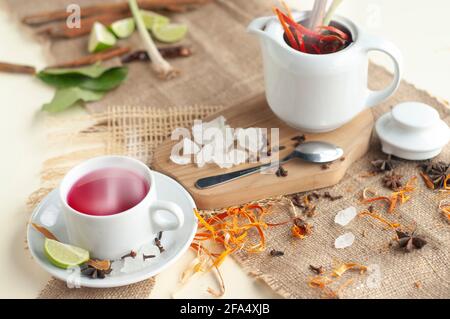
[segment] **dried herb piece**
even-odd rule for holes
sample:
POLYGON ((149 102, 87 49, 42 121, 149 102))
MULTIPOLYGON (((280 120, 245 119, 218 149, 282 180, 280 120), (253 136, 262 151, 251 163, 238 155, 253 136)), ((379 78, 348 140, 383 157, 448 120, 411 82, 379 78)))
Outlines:
POLYGON ((390 171, 394 169, 394 165, 390 155, 387 155, 389 156, 385 159, 378 159, 371 162, 372 165, 378 173, 379 172, 390 171))
POLYGON ((283 256, 284 254, 284 252, 282 251, 277 250, 273 249, 270 251, 270 255, 274 257, 276 257, 283 256))
POLYGON ((135 251, 131 250, 130 253, 127 254, 121 257, 121 259, 124 259, 129 257, 134 258, 138 255, 137 254, 135 251))
POLYGON ((304 238, 312 233, 312 226, 299 217, 297 217, 293 219, 293 225, 291 228, 291 232, 293 236, 297 238, 304 239, 304 238))
POLYGON ((309 265, 310 270, 317 274, 318 275, 322 275, 325 271, 324 267, 322 266, 317 267, 312 265, 309 265))
POLYGON ((324 191, 323 197, 328 199, 332 201, 338 200, 343 198, 343 196, 341 195, 333 195, 335 196, 331 195, 327 190, 325 193, 324 191))
POLYGON ((450 163, 446 163, 441 161, 436 163, 430 162, 423 164, 419 165, 419 166, 422 170, 423 173, 427 175, 432 182, 434 186, 434 189, 440 189, 444 188, 445 184, 445 181, 448 175, 450 175, 450 163))
POLYGON ((382 180, 384 186, 394 191, 396 191, 400 189, 403 185, 402 180, 403 176, 398 174, 396 174, 394 170, 389 171, 391 172, 386 173, 382 180))
POLYGON ((288 176, 288 171, 285 169, 280 165, 277 170, 275 174, 276 174, 277 177, 284 177, 288 176))
POLYGON ((89 261, 84 264, 81 268, 81 273, 86 276, 96 279, 96 278, 103 279, 105 278, 107 274, 111 273, 112 270, 111 265, 111 261, 107 260, 91 259, 89 261))
POLYGON ((424 239, 420 237, 415 235, 414 232, 410 233, 401 231, 396 229, 396 233, 398 238, 399 247, 404 249, 406 252, 410 252, 415 249, 420 249, 426 245, 427 241, 424 239))
POLYGON ((159 238, 158 237, 154 239, 154 242, 155 244, 158 248, 160 252, 161 253, 165 251, 164 247, 163 247, 159 238))

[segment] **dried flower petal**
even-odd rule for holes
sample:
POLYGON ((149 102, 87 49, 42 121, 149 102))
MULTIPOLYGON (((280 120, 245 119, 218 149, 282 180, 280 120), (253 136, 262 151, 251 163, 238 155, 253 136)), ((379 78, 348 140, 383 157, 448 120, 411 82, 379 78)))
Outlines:
POLYGON ((356 263, 352 262, 348 262, 350 263, 345 263, 340 265, 334 269, 333 270, 332 272, 333 276, 338 277, 342 276, 346 271, 351 270, 359 270, 360 272, 360 274, 362 274, 367 271, 367 267, 361 264, 356 263))

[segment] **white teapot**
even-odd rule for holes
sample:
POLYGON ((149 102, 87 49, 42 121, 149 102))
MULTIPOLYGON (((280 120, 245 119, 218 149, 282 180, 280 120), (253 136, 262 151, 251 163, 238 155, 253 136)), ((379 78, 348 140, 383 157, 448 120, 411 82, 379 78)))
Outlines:
MULTIPOLYGON (((375 36, 367 34, 351 21, 343 17, 335 16, 334 20, 347 29, 352 36, 353 42, 347 47, 338 52, 327 54, 309 54, 298 51, 290 47, 284 39, 284 31, 276 16, 258 18, 252 21, 248 27, 249 32, 258 36, 261 42, 264 70, 266 97, 269 105, 275 114, 289 125, 306 132, 324 132, 333 130, 349 122, 359 113, 366 108, 376 105, 392 95, 397 89, 401 79, 402 59, 399 49, 390 42, 375 36), (381 51, 389 55, 394 62, 395 72, 393 82, 386 88, 380 91, 372 91, 367 88, 368 68, 368 52, 372 50, 381 51)), ((311 12, 297 12, 293 15, 296 21, 306 20, 311 12)))

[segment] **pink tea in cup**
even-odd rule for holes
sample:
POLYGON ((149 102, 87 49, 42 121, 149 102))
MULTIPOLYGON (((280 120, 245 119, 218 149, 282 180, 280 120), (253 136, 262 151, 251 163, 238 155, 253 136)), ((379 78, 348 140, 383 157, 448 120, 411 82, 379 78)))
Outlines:
POLYGON ((93 171, 80 178, 71 188, 67 196, 67 201, 70 207, 79 212, 89 215, 99 216, 114 215, 125 211, 135 206, 143 200, 149 191, 150 185, 144 177, 130 170, 117 167, 111 167, 93 171))

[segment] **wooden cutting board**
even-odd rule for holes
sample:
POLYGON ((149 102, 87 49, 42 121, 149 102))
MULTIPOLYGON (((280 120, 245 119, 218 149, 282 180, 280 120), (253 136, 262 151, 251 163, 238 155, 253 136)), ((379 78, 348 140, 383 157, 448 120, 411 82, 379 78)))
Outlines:
MULTIPOLYGON (((212 188, 200 190, 193 185, 199 178, 221 174, 254 166, 260 165, 255 163, 247 163, 227 169, 221 169, 215 164, 208 164, 199 169, 196 164, 177 165, 169 160, 172 146, 178 142, 169 139, 159 146, 155 152, 152 164, 152 168, 172 177, 182 184, 190 193, 200 209, 209 209, 226 207, 273 196, 317 189, 331 186, 338 183, 344 175, 348 167, 367 152, 374 122, 371 110, 364 110, 353 121, 334 131, 326 133, 305 134, 307 141, 316 140, 327 141, 339 146, 344 149, 344 159, 332 163, 328 169, 323 169, 321 165, 308 163, 295 158, 282 166, 289 172, 287 177, 278 177, 273 174, 264 174, 256 173, 212 188)), ((287 148, 279 153, 280 159, 287 155, 293 150, 295 142, 290 139, 304 133, 288 126, 275 116, 267 104, 265 96, 261 95, 243 103, 231 107, 209 117, 205 121, 213 119, 220 115, 224 116, 231 127, 236 128, 258 127, 265 128, 279 128, 280 145, 284 145, 287 148)))

